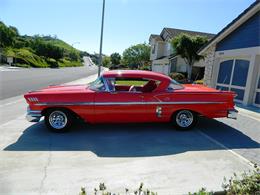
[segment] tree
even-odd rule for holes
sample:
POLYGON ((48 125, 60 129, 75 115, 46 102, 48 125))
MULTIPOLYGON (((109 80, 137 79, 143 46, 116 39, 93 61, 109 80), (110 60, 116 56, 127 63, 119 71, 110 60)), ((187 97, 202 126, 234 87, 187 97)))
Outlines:
POLYGON ((111 63, 111 57, 107 56, 104 56, 102 59, 102 65, 105 67, 109 67, 109 66, 111 63))
MULTIPOLYGON (((44 39, 40 37, 37 37, 32 44, 32 48, 34 49, 36 54, 40 56, 43 56, 48 58, 52 58, 56 60, 63 58, 64 56, 65 49, 63 48, 50 43, 51 42, 48 42, 44 41, 44 39)), ((74 56, 69 56, 70 58, 74 56)), ((74 60, 73 58, 72 60, 74 60)))
POLYGON ((150 49, 151 49, 149 45, 144 43, 145 44, 138 44, 130 47, 125 50, 124 49, 123 56, 123 61, 126 65, 135 66, 139 67, 140 66, 146 65, 150 63, 150 49))
POLYGON ((16 35, 14 36, 19 36, 19 33, 17 28, 13 26, 9 26, 9 28, 12 32, 13 30, 13 33, 16 35))
POLYGON ((191 80, 192 68, 195 62, 200 60, 203 59, 203 56, 197 54, 198 51, 202 46, 208 42, 208 41, 207 37, 199 36, 190 36, 186 34, 180 34, 180 35, 175 37, 171 42, 172 45, 176 54, 181 56, 188 65, 188 79, 191 80))
POLYGON ((73 61, 78 61, 80 58, 80 53, 75 50, 68 51, 69 53, 68 54, 69 58, 73 61))
POLYGON ((121 56, 119 53, 112 53, 110 56, 111 63, 114 65, 116 65, 120 64, 121 56))
POLYGON ((18 35, 18 30, 13 27, 7 27, 4 23, 0 21, 0 47, 4 47, 13 46, 15 40, 18 35))

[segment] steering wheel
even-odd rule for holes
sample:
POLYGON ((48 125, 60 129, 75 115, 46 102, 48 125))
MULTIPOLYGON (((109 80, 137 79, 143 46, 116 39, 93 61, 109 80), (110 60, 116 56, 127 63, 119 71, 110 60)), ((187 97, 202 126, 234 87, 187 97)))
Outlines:
POLYGON ((134 85, 133 85, 129 88, 129 92, 136 92, 136 89, 134 85))

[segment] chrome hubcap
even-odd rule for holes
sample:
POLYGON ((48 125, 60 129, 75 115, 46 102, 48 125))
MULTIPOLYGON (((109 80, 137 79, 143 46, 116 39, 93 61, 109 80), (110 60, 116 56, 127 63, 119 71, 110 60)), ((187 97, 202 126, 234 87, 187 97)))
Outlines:
POLYGON ((192 124, 193 120, 193 115, 190 111, 186 110, 185 110, 178 112, 178 114, 176 116, 176 123, 181 127, 188 127, 192 124))
POLYGON ((49 122, 52 127, 56 129, 61 129, 65 127, 67 123, 67 116, 61 111, 55 111, 51 113, 49 117, 49 122))

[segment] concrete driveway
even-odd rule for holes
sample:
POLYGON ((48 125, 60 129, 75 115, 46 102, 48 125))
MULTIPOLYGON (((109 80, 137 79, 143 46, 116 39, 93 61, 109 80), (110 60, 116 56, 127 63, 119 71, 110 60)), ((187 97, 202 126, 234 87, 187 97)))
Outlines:
MULTIPOLYGON (((218 120, 200 119, 198 126, 194 130, 182 132, 176 130, 169 124, 133 124, 99 125, 77 124, 71 132, 64 134, 57 134, 49 132, 42 122, 33 124, 26 121, 23 114, 0 125, 0 194, 78 194, 81 186, 85 186, 88 192, 93 192, 94 187, 98 187, 99 182, 105 182, 109 190, 123 193, 125 186, 131 190, 135 190, 142 181, 147 188, 162 194, 186 194, 197 190, 202 187, 212 190, 221 190, 221 186, 224 176, 229 177, 235 172, 239 173, 252 168, 250 161, 260 162, 260 142, 259 129, 260 121, 256 118, 239 115, 238 120, 222 119, 218 120)), ((19 109, 26 106, 23 101, 17 103, 19 109)))

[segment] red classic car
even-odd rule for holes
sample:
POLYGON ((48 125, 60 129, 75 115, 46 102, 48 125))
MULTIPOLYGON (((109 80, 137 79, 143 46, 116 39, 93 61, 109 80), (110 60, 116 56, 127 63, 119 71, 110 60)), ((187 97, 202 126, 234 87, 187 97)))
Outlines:
POLYGON ((72 85, 50 86, 40 90, 27 93, 24 96, 28 104, 27 119, 32 122, 38 122, 42 116, 44 116, 47 127, 56 132, 63 132, 68 130, 76 119, 82 119, 89 123, 133 123, 156 122, 172 122, 178 129, 188 129, 193 127, 196 123, 199 115, 211 118, 226 117, 235 119, 238 113, 234 108, 234 101, 235 93, 228 91, 221 91, 201 85, 189 84, 182 85, 173 80, 169 77, 162 74, 149 71, 144 71, 126 70, 120 71, 116 71, 107 71, 95 81, 87 85, 72 85))

